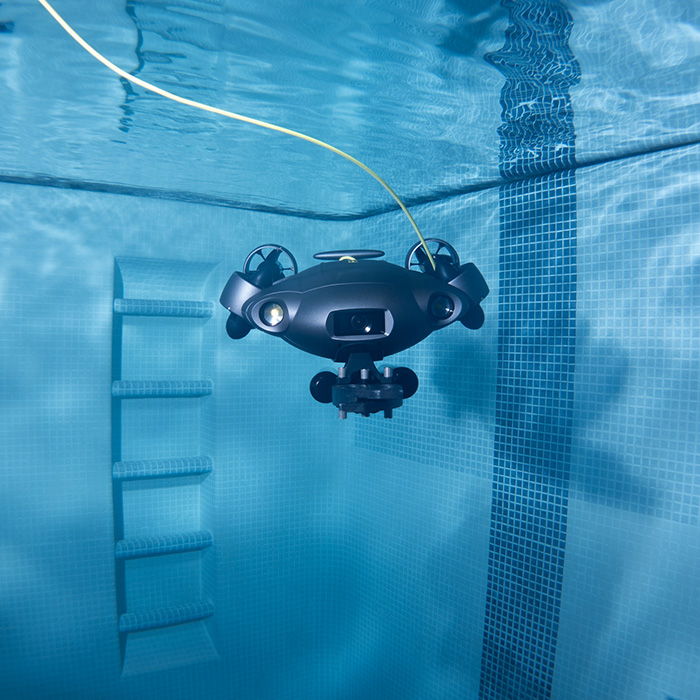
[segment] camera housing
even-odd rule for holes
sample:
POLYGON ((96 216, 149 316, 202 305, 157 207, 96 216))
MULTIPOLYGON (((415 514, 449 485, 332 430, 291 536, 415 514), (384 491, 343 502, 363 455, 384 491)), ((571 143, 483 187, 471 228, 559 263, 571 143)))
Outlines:
POLYGON ((386 335, 386 316, 390 313, 385 309, 349 309, 351 310, 334 311, 329 314, 326 325, 329 334, 334 338, 347 341, 376 339, 386 335))

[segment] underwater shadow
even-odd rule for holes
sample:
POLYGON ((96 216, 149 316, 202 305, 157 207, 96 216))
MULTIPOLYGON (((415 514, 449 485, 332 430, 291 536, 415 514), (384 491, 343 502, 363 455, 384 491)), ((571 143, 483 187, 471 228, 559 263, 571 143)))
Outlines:
POLYGON ((443 337, 439 355, 440 362, 433 365, 430 378, 440 397, 444 414, 450 421, 458 422, 471 412, 487 419, 492 416, 495 396, 496 368, 491 338, 475 335, 467 338, 443 337))
MULTIPOLYGON (((492 338, 481 336, 443 337, 438 363, 433 366, 430 379, 440 397, 443 415, 458 426, 472 414, 506 433, 517 456, 517 465, 531 475, 547 480, 569 478, 569 487, 585 500, 621 509, 650 514, 657 510, 664 498, 662 490, 630 469, 621 455, 600 440, 600 421, 624 398, 632 368, 629 354, 612 338, 593 338, 590 321, 578 319, 576 327, 575 362, 570 366, 562 366, 554 383, 567 382, 573 398, 569 411, 546 392, 553 376, 544 374, 533 390, 510 387, 507 396, 518 404, 516 427, 496 424, 496 399, 499 377, 492 338)), ((530 338, 528 352, 535 357, 542 352, 536 338, 530 338)))
MULTIPOLYGON (((579 320, 577 324, 576 357, 577 370, 574 386, 574 411, 572 456, 570 480, 570 488, 587 501, 616 508, 652 515, 664 499, 662 490, 641 476, 632 472, 622 456, 616 453, 612 445, 601 444, 601 425, 606 413, 614 411, 617 404, 624 400, 632 368, 629 354, 612 339, 594 339, 589 321, 579 320)), ((612 428, 603 428, 609 436, 612 428)))

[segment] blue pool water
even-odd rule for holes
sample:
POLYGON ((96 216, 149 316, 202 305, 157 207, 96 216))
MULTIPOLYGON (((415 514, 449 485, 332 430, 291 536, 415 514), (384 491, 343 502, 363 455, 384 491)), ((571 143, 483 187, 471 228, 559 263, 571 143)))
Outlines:
POLYGON ((291 249, 304 269, 318 250, 381 247, 399 265, 416 237, 385 191, 362 171, 313 145, 177 105, 121 81, 79 48, 35 0, 0 2, 0 83, 2 90, 0 181, 0 456, 0 698, 11 700, 700 700, 700 101, 699 97, 700 5, 682 0, 473 0, 275 2, 206 0, 57 1, 56 7, 81 34, 122 68, 178 94, 311 134, 347 151, 379 172, 405 200, 425 234, 447 239, 482 271, 490 287, 483 329, 470 332, 457 323, 388 361, 415 369, 421 388, 389 420, 352 416, 344 422, 308 394, 309 378, 333 365, 260 333, 230 341, 218 293, 252 248, 272 240, 291 249))

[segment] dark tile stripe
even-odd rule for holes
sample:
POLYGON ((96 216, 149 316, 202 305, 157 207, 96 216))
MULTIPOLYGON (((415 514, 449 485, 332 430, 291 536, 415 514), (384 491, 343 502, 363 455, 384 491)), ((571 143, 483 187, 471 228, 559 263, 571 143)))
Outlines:
POLYGON ((516 179, 500 188, 499 328, 497 404, 489 561, 480 698, 492 700, 538 700, 551 697, 565 548, 572 423, 576 285, 576 206, 573 116, 568 91, 578 78, 578 66, 567 45, 572 20, 561 3, 503 0, 511 19, 503 49, 486 57, 507 77, 501 96, 502 113, 500 165, 502 177, 516 179), (548 175, 534 175, 550 169, 558 171, 548 175))

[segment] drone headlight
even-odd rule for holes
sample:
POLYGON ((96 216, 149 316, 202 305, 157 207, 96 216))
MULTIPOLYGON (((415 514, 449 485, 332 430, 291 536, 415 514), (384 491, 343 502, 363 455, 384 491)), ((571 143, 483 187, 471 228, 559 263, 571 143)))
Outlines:
POLYGON ((278 326, 285 318, 285 309, 283 305, 274 301, 270 301, 263 305, 260 310, 260 319, 266 326, 273 327, 278 326))

